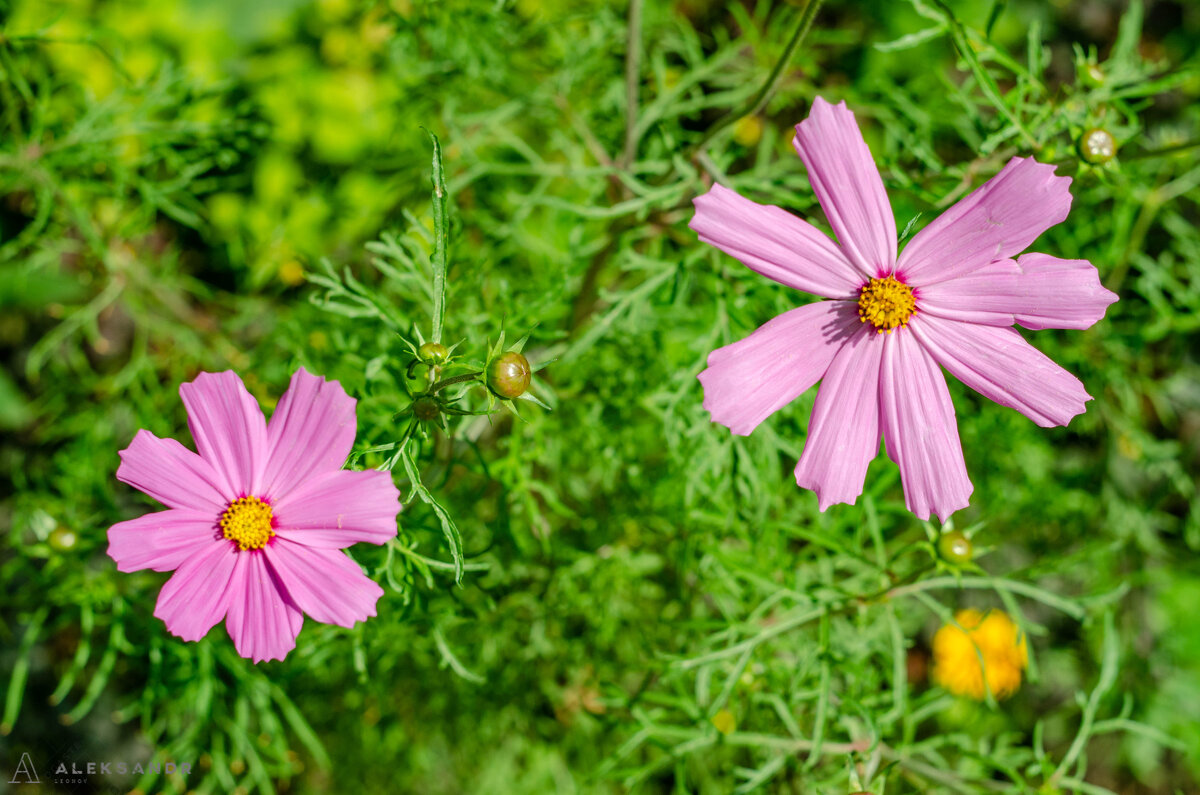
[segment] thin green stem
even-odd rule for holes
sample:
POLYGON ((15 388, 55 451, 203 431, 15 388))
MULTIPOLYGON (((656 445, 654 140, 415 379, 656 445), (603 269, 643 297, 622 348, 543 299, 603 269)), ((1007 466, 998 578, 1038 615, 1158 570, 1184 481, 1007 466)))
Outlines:
POLYGON ((883 758, 895 763, 905 770, 923 778, 942 784, 960 793, 974 793, 980 788, 990 791, 1008 791, 1011 785, 997 781, 977 781, 968 782, 953 773, 922 762, 881 743, 879 747, 883 758))
POLYGON ((34 614, 28 625, 13 667, 5 699, 3 718, 0 722, 0 736, 6 736, 11 733, 19 713, 25 690, 25 685, 30 667, 32 650, 49 613, 49 606, 42 605, 34 614))
POLYGON ((433 286, 432 341, 441 343, 442 337, 445 309, 446 275, 448 268, 447 242, 448 234, 447 208, 448 199, 440 143, 436 136, 427 131, 431 139, 433 149, 432 164, 434 239, 434 250, 431 260, 433 272, 433 286))
MULTIPOLYGON (((735 732, 720 738, 722 743, 726 746, 756 748, 768 748, 788 753, 813 750, 815 744, 811 740, 787 738, 752 732, 735 732)), ((651 736, 669 741, 683 741, 694 740, 702 737, 716 741, 715 736, 702 734, 695 729, 681 727, 653 726, 647 728, 651 736)), ((821 753, 837 755, 866 751, 870 746, 869 739, 852 742, 823 743, 821 753)))
POLYGON ((1022 136, 1030 147, 1036 150, 1041 148, 1038 141, 1031 135, 1011 108, 1005 103, 994 80, 981 63, 967 36, 964 28, 948 5, 942 0, 932 0, 942 10, 950 26, 953 41, 962 58, 966 61, 979 84, 980 88, 998 112, 1006 118, 1022 136))
POLYGON ((829 608, 823 605, 812 609, 802 610, 795 615, 776 624, 762 629, 754 636, 732 646, 679 662, 678 667, 683 670, 688 670, 713 661, 739 655, 764 643, 823 616, 828 612, 829 608))
POLYGON ((1109 611, 1104 618, 1104 629, 1103 654, 1099 679, 1096 686, 1092 691, 1084 708, 1079 729, 1067 753, 1048 780, 1051 785, 1063 778, 1078 759, 1085 749, 1093 734, 1093 725, 1102 700, 1115 683, 1119 665, 1119 645, 1113 615, 1109 611))
POLYGON ((482 375, 482 372, 472 372, 444 379, 437 382, 430 388, 429 393, 434 394, 444 388, 457 383, 462 383, 473 380, 482 375))
MULTIPOLYGON (((20 106, 8 79, 2 79, 0 83, 0 94, 3 98, 5 114, 14 141, 20 145, 24 140, 24 131, 21 123, 19 110, 20 106)), ((0 42, 0 54, 3 58, 5 67, 9 69, 14 68, 4 51, 8 42, 0 42)))
POLYGON ((891 598, 945 588, 978 589, 1002 591, 1006 590, 1028 597, 1059 610, 1077 620, 1081 620, 1087 615, 1083 609, 1056 595, 1022 582, 1000 578, 982 577, 936 577, 891 589, 886 595, 891 598))
POLYGON ((700 141, 688 150, 687 159, 691 160, 699 153, 703 151, 716 135, 741 118, 757 113, 764 107, 780 81, 784 71, 809 30, 822 3, 822 0, 807 0, 792 36, 787 45, 783 54, 774 67, 761 88, 748 102, 739 109, 728 113, 715 123, 700 141))
POLYGON ((37 33, 6 35, 2 38, 5 43, 46 45, 53 44, 75 45, 92 47, 108 60, 110 64, 114 69, 126 82, 131 83, 135 82, 133 78, 114 54, 104 45, 92 38, 78 38, 47 36, 37 33))
POLYGON ((628 169, 636 156, 637 138, 637 123, 640 77, 640 67, 643 0, 630 0, 627 32, 626 69, 626 134, 620 168, 628 169))
POLYGON ((1200 139, 1195 139, 1180 144, 1156 149, 1144 150, 1121 156, 1121 161, 1128 162, 1162 156, 1166 156, 1183 152, 1200 147, 1200 139))
MULTIPOLYGON (((447 562, 425 556, 396 541, 393 546, 400 553, 429 567, 434 569, 454 571, 456 567, 454 563, 447 562)), ((464 571, 486 571, 491 567, 485 563, 465 563, 463 567, 464 571)))

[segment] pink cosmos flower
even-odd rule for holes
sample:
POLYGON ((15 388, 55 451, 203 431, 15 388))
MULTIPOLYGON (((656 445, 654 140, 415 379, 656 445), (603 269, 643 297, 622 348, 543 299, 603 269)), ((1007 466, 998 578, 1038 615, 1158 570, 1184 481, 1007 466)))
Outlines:
POLYGON ((384 591, 340 550, 358 542, 382 544, 396 535, 400 496, 388 472, 341 470, 356 436, 355 402, 336 381, 328 381, 299 369, 268 422, 238 376, 234 372, 204 373, 180 388, 198 453, 141 429, 121 455, 117 477, 166 505, 169 509, 111 526, 108 552, 121 571, 176 571, 160 591, 155 613, 172 633, 188 641, 200 640, 222 618, 239 654, 256 662, 283 658, 295 645, 305 614, 318 621, 347 627, 376 615, 376 603, 384 591))
POLYGON ((795 146, 838 244, 806 222, 777 207, 759 205, 718 184, 695 200, 696 213, 690 225, 702 239, 772 280, 831 300, 801 306, 774 318, 745 339, 712 352, 700 377, 712 419, 742 436, 821 380, 805 446, 794 474, 799 486, 816 491, 821 511, 838 502, 853 503, 862 491, 866 471, 883 438, 887 454, 899 465, 907 508, 923 519, 936 512, 943 519, 967 504, 971 493, 950 396, 939 365, 984 396, 1020 411, 1043 428, 1067 424, 1091 400, 1080 381, 1027 343, 1013 327, 1088 329, 1118 297, 1101 286, 1096 268, 1087 262, 1034 253, 1020 255, 1042 232, 1066 218, 1071 203, 1070 178, 1054 176, 1054 167, 1015 157, 997 175, 916 234, 897 257, 896 225, 881 179, 851 111, 817 97, 808 118, 796 127, 795 146))

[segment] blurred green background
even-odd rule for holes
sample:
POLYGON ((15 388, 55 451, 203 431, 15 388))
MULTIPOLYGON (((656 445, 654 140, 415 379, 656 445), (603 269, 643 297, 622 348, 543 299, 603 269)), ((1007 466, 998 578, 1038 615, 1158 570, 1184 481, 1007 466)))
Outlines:
POLYGON ((22 752, 40 765, 41 791, 554 792, 1195 792, 1200 790, 1200 371, 1196 359, 1200 310, 1200 7, 1191 2, 826 2, 762 108, 743 116, 797 28, 807 2, 296 1, 177 0, 101 2, 0 1, 0 509, 1 790, 39 791, 8 780, 22 752), (862 500, 822 513, 792 479, 815 389, 743 440, 709 423, 696 377, 708 353, 805 299, 699 243, 686 227, 692 198, 718 177, 757 201, 782 205, 827 228, 789 139, 816 94, 851 105, 879 164, 900 226, 925 223, 1018 154, 1053 163, 1074 179, 1072 215, 1033 248, 1093 262, 1120 300, 1092 330, 1029 334, 1034 344, 1080 377, 1096 400, 1068 428, 1045 430, 951 382, 974 498, 954 523, 976 527, 977 586, 960 589, 926 543, 927 529, 905 511, 895 465, 875 461, 862 500), (153 502, 116 481, 117 454, 141 427, 189 442, 176 386, 202 370, 236 369, 269 411, 298 364, 341 381, 359 401, 359 466, 379 466, 403 404, 404 337, 429 324, 426 273, 378 266, 380 235, 393 231, 418 255, 431 249, 429 130, 441 139, 454 211, 447 335, 478 359, 499 333, 525 334, 549 411, 458 420, 420 445, 421 478, 459 526, 469 567, 462 581, 420 559, 451 560, 435 510, 412 499, 396 546, 352 552, 388 590, 375 619, 350 631, 309 622, 287 660, 254 666, 236 656, 222 627, 195 645, 171 637, 151 612, 165 574, 119 574, 105 553, 107 527, 151 509, 153 502), (929 637, 956 607, 1006 607, 1029 634, 1035 664, 1017 697, 995 706, 954 699, 927 680, 929 637), (43 766, 52 759, 192 762, 191 775, 104 777, 57 787, 43 766), (1077 142, 1092 127, 1110 131, 1120 148, 1114 161, 1086 163, 1077 142), (762 633, 812 604, 846 607, 772 638, 762 633), (907 598, 858 600, 910 579, 918 588, 907 598))

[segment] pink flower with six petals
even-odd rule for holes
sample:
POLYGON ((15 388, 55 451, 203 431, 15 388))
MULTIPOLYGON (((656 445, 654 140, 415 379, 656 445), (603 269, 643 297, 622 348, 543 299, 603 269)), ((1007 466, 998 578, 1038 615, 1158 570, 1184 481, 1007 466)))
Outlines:
POLYGON ((341 470, 356 438, 355 402, 336 381, 327 381, 300 368, 267 424, 258 405, 235 372, 204 373, 180 388, 198 455, 172 439, 161 439, 142 429, 121 455, 117 478, 155 498, 169 509, 116 524, 108 530, 109 554, 123 573, 147 568, 175 572, 160 591, 155 613, 173 634, 190 641, 200 640, 222 618, 239 654, 256 662, 283 658, 294 646, 306 613, 317 621, 348 627, 375 615, 382 589, 340 550, 359 542, 382 544, 396 535, 400 496, 388 472, 341 470))
POLYGON ((1079 380, 1027 343, 1013 327, 1088 329, 1118 297, 1101 286, 1096 268, 1084 260, 1065 260, 1038 253, 1021 254, 1042 232, 1066 218, 1071 203, 1070 178, 1054 176, 1054 167, 1015 156, 997 175, 917 233, 898 256, 895 221, 882 181, 851 111, 817 97, 806 120, 797 126, 794 145, 808 171, 810 182, 840 245, 806 222, 777 207, 759 205, 718 184, 695 200, 696 213, 690 224, 700 238, 777 282, 832 300, 808 304, 779 315, 742 340, 712 352, 700 377, 712 419, 742 436, 821 380, 804 449, 794 473, 799 486, 815 490, 821 511, 838 502, 853 503, 862 492, 866 471, 883 439, 887 453, 899 466, 907 508, 924 520, 934 511, 943 519, 968 504, 971 492, 949 392, 939 365, 988 398, 1019 411, 1044 428, 1067 424, 1091 398, 1079 380))

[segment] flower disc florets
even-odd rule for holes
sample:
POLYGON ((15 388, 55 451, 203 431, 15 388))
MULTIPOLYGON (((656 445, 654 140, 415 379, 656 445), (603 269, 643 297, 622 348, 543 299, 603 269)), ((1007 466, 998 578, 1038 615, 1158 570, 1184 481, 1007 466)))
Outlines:
POLYGON ((262 549, 275 534, 272 528, 273 514, 270 505, 254 496, 245 496, 237 499, 230 503, 220 520, 220 526, 225 537, 237 544, 240 550, 262 549))
POLYGON ((890 275, 883 278, 873 278, 861 288, 858 304, 858 314, 862 323, 870 322, 880 333, 889 333, 896 328, 906 326, 909 320, 916 312, 916 306, 912 288, 890 275))

